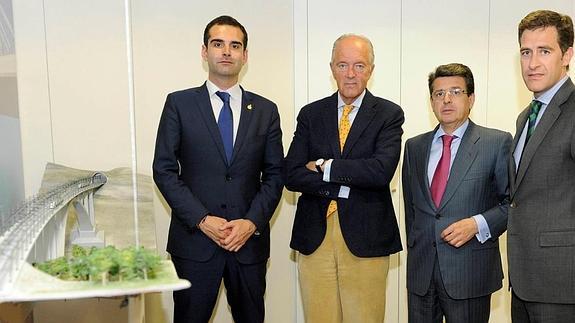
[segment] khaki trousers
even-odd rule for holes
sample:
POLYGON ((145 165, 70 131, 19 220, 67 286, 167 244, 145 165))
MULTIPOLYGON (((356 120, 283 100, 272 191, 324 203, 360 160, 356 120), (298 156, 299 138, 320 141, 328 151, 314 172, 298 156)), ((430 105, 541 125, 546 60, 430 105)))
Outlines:
POLYGON ((325 238, 319 248, 309 255, 298 254, 298 265, 299 277, 306 323, 383 323, 385 314, 386 279, 389 267, 389 256, 381 257, 363 258, 354 256, 347 247, 343 238, 339 223, 339 214, 335 211, 327 220, 327 229, 325 238))

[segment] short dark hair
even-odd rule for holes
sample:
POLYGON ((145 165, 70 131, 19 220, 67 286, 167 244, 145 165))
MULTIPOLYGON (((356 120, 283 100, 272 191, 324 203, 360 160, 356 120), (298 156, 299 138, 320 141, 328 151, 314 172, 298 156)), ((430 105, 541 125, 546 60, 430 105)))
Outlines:
POLYGON ((465 65, 458 63, 449 63, 451 64, 442 65, 438 66, 434 71, 429 74, 428 79, 428 84, 430 95, 433 93, 433 84, 434 80, 440 77, 447 77, 456 76, 463 77, 465 81, 466 85, 466 94, 469 96, 474 93, 474 80, 473 75, 469 67, 465 65))
POLYGON ((539 28, 552 27, 556 28, 558 35, 558 42, 563 55, 568 49, 568 48, 573 46, 574 40, 574 29, 572 20, 569 16, 548 10, 538 10, 530 13, 521 20, 518 27, 518 38, 520 46, 521 44, 521 36, 525 30, 534 30, 539 28))
POLYGON ((234 17, 223 15, 215 18, 207 24, 204 31, 203 40, 204 46, 208 47, 209 36, 210 38, 209 32, 212 27, 216 25, 226 25, 233 26, 238 28, 242 31, 243 35, 243 44, 244 50, 247 49, 248 40, 248 36, 247 32, 242 24, 238 22, 234 17))

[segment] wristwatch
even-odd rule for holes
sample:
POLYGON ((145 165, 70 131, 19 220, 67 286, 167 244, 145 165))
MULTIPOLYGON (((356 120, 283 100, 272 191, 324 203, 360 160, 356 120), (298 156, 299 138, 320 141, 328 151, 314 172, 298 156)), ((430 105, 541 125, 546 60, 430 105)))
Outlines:
POLYGON ((315 163, 316 170, 320 173, 323 173, 323 171, 321 167, 325 162, 326 161, 322 158, 318 159, 317 159, 315 163))

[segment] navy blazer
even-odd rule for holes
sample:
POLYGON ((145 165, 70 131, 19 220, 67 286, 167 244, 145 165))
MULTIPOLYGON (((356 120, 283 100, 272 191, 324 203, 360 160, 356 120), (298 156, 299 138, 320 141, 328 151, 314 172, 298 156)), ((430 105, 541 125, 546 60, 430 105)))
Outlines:
POLYGON ((197 224, 209 213, 231 220, 242 218, 251 220, 257 226, 257 231, 236 254, 238 261, 245 263, 257 263, 269 258, 269 222, 279 201, 283 185, 282 172, 283 147, 278 110, 274 103, 256 94, 242 90, 243 95, 240 120, 235 142, 231 164, 227 163, 222 141, 209 97, 206 84, 199 87, 168 94, 158 129, 153 166, 153 179, 172 210, 167 250, 172 255, 197 261, 208 261, 219 247, 197 228, 197 224))
POLYGON ((294 221, 290 246, 305 255, 313 253, 323 241, 326 231, 326 211, 331 200, 337 200, 340 225, 344 239, 350 251, 355 255, 361 257, 372 257, 388 255, 402 250, 398 227, 392 202, 389 184, 395 173, 399 158, 401 146, 402 127, 404 116, 402 109, 397 105, 387 100, 376 97, 367 91, 353 123, 342 153, 340 149, 338 130, 337 93, 303 107, 298 116, 298 122, 294 137, 285 160, 286 186, 289 190, 301 192, 294 221), (322 180, 323 174, 309 170, 305 167, 306 163, 320 158, 333 159, 329 183, 322 180), (350 187, 350 193, 347 199, 337 197, 342 185, 350 187))

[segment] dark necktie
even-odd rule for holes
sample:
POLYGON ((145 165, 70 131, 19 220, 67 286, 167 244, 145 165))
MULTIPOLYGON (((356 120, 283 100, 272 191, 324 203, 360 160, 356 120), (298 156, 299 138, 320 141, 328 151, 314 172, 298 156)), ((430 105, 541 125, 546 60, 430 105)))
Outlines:
POLYGON ((443 143, 443 147, 442 154, 435 171, 432 179, 431 188, 431 192, 432 198, 437 208, 439 208, 442 198, 446 188, 447 182, 449 175, 449 171, 451 159, 451 143, 454 137, 455 136, 443 135, 442 138, 443 143))
POLYGON ((527 143, 527 142, 533 133, 535 128, 535 124, 537 119, 538 114, 542 105, 542 102, 535 100, 533 100, 530 105, 530 113, 528 117, 529 124, 525 143, 527 143))
POLYGON ((233 117, 231 108, 230 103, 230 94, 225 92, 218 91, 216 94, 223 102, 223 106, 220 112, 218 119, 218 125, 228 163, 229 164, 231 162, 233 149, 233 117))

